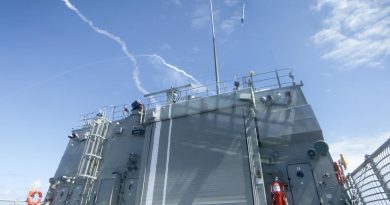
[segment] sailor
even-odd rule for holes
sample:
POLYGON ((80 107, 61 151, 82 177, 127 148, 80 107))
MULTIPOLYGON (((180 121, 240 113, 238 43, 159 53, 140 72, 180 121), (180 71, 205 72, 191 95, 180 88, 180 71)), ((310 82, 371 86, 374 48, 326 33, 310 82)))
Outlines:
POLYGON ((124 106, 123 113, 124 116, 127 117, 129 116, 129 110, 127 106, 124 106))
POLYGON ((132 110, 132 112, 134 111, 138 113, 138 114, 142 114, 144 109, 144 106, 142 102, 138 100, 135 101, 131 104, 132 108, 131 112, 132 110))
POLYGON ((240 89, 240 82, 238 81, 234 81, 234 89, 232 90, 236 91, 240 89))

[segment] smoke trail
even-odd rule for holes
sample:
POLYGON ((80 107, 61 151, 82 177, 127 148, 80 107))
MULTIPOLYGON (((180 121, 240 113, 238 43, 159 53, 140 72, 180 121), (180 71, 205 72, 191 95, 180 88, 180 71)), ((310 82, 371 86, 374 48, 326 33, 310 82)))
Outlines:
POLYGON ((185 76, 189 78, 193 81, 199 86, 203 84, 201 83, 191 75, 187 73, 183 70, 175 66, 168 63, 160 56, 156 54, 152 54, 150 55, 144 54, 146 55, 138 55, 140 56, 144 56, 157 59, 158 60, 165 66, 169 68, 174 70, 175 71, 180 73, 185 76))
POLYGON ((121 46, 122 51, 129 59, 134 65, 133 75, 133 79, 135 83, 138 90, 144 94, 148 93, 148 92, 141 84, 141 82, 139 76, 139 70, 138 66, 137 61, 133 55, 128 51, 126 43, 119 37, 114 35, 107 31, 99 28, 93 24, 93 22, 87 18, 72 4, 71 4, 69 0, 62 0, 68 8, 72 10, 86 23, 96 32, 105 36, 113 40, 118 44, 121 46))
POLYGON ((115 57, 117 58, 112 58, 100 60, 76 66, 67 70, 39 81, 33 83, 25 86, 20 89, 21 90, 40 85, 57 79, 68 74, 76 71, 79 70, 91 67, 91 66, 102 63, 108 62, 119 61, 117 60, 127 59, 127 57, 115 57))
POLYGON ((19 88, 12 94, 1 99, 0 102, 5 102, 8 100, 12 100, 12 98, 16 97, 21 92, 34 87, 50 82, 67 75, 78 70, 90 68, 92 66, 103 63, 116 61, 129 58, 126 56, 121 56, 123 57, 118 57, 105 59, 87 63, 85 64, 75 66, 57 74, 50 76, 47 78, 36 81, 29 84, 27 84, 19 88))
MULTIPOLYGON (((68 8, 72 10, 86 23, 96 32, 105 36, 113 40, 122 47, 121 48, 121 49, 124 54, 131 60, 134 65, 133 75, 133 79, 135 83, 138 90, 145 94, 148 93, 146 89, 141 85, 141 82, 139 76, 140 72, 136 58, 128 51, 126 43, 119 37, 114 35, 109 32, 94 25, 92 21, 87 18, 72 4, 71 4, 69 0, 62 0, 68 8)), ((174 71, 178 72, 194 81, 194 82, 199 85, 203 85, 191 75, 186 73, 185 71, 167 63, 161 56, 154 54, 152 55, 144 55, 146 56, 156 58, 164 65, 169 68, 174 70, 174 71)))

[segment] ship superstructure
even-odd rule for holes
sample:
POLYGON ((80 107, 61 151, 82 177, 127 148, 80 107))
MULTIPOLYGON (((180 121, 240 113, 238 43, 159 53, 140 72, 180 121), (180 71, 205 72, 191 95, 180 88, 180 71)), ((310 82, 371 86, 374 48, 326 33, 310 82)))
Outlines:
POLYGON ((48 204, 138 204, 146 205, 165 204, 252 204, 256 205, 275 204, 275 200, 285 203, 298 205, 325 204, 347 204, 349 199, 342 185, 336 176, 334 164, 323 137, 322 132, 311 107, 307 102, 301 90, 303 83, 296 83, 292 71, 285 69, 256 74, 251 72, 249 76, 239 78, 234 82, 221 82, 221 94, 216 94, 205 87, 187 85, 146 95, 146 104, 136 101, 130 105, 126 105, 102 108, 99 112, 83 115, 83 126, 72 131, 69 142, 55 175, 50 181, 51 185, 45 200, 48 204))

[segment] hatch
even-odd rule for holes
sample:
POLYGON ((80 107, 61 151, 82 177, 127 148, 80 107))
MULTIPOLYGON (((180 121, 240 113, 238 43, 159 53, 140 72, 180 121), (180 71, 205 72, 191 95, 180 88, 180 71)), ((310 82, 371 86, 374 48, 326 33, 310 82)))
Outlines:
POLYGON ((289 178, 289 185, 292 196, 293 201, 295 205, 306 204, 321 204, 318 196, 318 192, 317 188, 315 184, 315 180, 312 173, 312 169, 310 165, 305 163, 301 163, 299 164, 287 165, 287 170, 289 178))

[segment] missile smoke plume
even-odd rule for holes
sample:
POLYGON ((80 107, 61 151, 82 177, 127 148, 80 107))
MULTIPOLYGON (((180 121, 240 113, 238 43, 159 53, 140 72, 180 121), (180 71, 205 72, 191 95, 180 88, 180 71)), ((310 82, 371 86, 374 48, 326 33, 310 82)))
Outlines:
POLYGON ((101 34, 113 40, 118 44, 121 46, 122 51, 129 59, 134 65, 133 75, 133 79, 135 83, 138 90, 144 94, 148 93, 146 89, 142 87, 141 82, 139 76, 139 70, 137 61, 133 55, 128 51, 126 43, 122 41, 120 37, 116 36, 105 30, 101 29, 94 25, 92 21, 87 18, 72 4, 71 4, 69 0, 63 0, 63 1, 68 8, 72 10, 86 23, 97 33, 101 34))
POLYGON ((166 62, 162 57, 156 54, 152 54, 150 55, 141 55, 139 56, 144 56, 157 59, 158 60, 165 66, 187 77, 196 83, 197 86, 202 85, 202 83, 201 83, 191 75, 187 73, 183 70, 166 62))
POLYGON ((120 57, 105 59, 87 63, 86 64, 78 65, 72 68, 66 70, 62 72, 55 75, 51 76, 47 78, 33 83, 25 86, 21 88, 21 90, 36 86, 40 85, 47 82, 55 80, 64 76, 70 73, 83 69, 85 69, 98 64, 108 62, 112 62, 114 61, 126 59, 128 57, 121 56, 123 57, 120 57))
MULTIPOLYGON (((132 74, 133 78, 133 79, 138 90, 144 94, 148 93, 148 91, 141 85, 141 81, 139 77, 140 71, 137 61, 133 54, 131 54, 128 50, 126 43, 119 37, 109 32, 94 25, 94 23, 83 15, 69 0, 62 0, 68 8, 76 13, 82 20, 83 21, 89 25, 96 33, 101 34, 111 39, 120 45, 122 51, 133 64, 134 65, 134 69, 132 74)), ((163 65, 189 78, 197 84, 200 85, 202 84, 191 75, 187 74, 184 70, 178 68, 172 65, 167 63, 161 56, 154 54, 152 55, 144 55, 147 56, 157 58, 163 65)))

